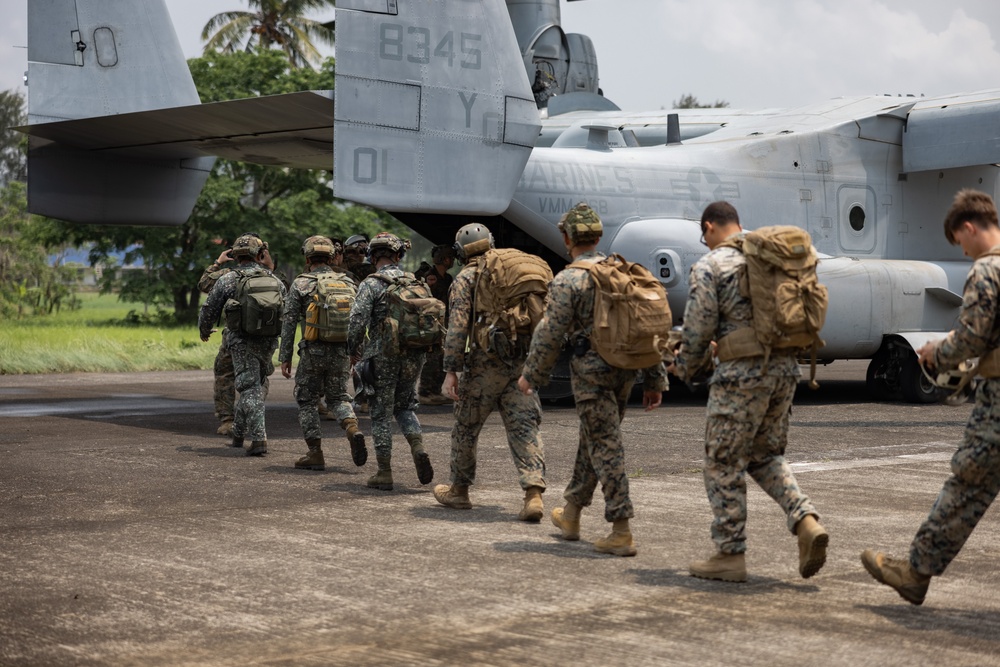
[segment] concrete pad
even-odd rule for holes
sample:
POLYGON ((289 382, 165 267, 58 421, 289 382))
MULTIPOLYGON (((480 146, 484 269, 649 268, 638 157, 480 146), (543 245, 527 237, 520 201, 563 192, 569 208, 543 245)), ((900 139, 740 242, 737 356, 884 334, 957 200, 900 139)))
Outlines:
MULTIPOLYGON (((1000 664, 1000 570, 997 566, 998 514, 991 508, 947 574, 933 581, 925 605, 916 608, 872 580, 860 565, 859 553, 870 546, 901 556, 940 489, 971 408, 869 402, 864 393, 864 363, 840 362, 820 371, 818 393, 801 386, 792 417, 789 457, 832 536, 827 565, 809 581, 798 577, 796 543, 778 506, 752 485, 749 494, 748 583, 728 584, 691 578, 686 563, 711 554, 710 513, 700 473, 704 430, 704 399, 668 396, 663 407, 651 413, 630 409, 624 424, 638 557, 618 558, 593 552, 593 541, 608 532, 601 496, 584 512, 581 542, 563 543, 546 517, 540 525, 516 521, 522 498, 500 420, 491 416, 480 441, 478 480, 472 490, 473 510, 459 512, 436 505, 429 488, 448 481, 451 411, 447 406, 420 409, 436 481, 421 487, 401 436, 393 459, 397 490, 379 493, 363 486, 375 463, 353 467, 346 439, 335 422, 323 422, 327 471, 294 471, 291 464, 304 452, 289 380, 274 376, 268 406, 269 456, 246 458, 215 433, 210 372, 1 376, 0 390, 0 664, 5 665, 733 665, 995 665, 1000 664)), ((549 487, 545 514, 559 504, 575 455, 578 422, 572 406, 546 406, 543 423, 549 487)))

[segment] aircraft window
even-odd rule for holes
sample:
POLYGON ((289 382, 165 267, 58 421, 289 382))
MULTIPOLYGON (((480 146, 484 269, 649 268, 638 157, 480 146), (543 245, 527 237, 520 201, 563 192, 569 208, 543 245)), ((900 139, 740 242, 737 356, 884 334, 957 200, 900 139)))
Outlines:
POLYGON ((866 216, 864 210, 861 206, 855 205, 850 209, 849 216, 849 222, 852 229, 859 232, 862 231, 865 225, 865 220, 866 216))

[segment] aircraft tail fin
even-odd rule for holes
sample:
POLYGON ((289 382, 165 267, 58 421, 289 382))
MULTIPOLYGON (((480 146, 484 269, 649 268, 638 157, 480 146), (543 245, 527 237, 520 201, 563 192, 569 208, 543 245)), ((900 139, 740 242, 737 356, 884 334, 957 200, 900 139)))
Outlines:
POLYGON ((334 192, 338 197, 398 212, 498 214, 507 208, 540 130, 540 119, 504 0, 338 0, 336 30, 337 60, 334 136, 334 192))
MULTIPOLYGON (((29 125, 196 104, 200 102, 163 0, 124 2, 116 0, 51 0, 28 3, 28 109, 29 125)), ((32 212, 77 222, 121 224, 181 224, 187 220, 211 168, 214 158, 155 159, 134 151, 99 152, 32 136, 29 145, 29 208, 32 212)))

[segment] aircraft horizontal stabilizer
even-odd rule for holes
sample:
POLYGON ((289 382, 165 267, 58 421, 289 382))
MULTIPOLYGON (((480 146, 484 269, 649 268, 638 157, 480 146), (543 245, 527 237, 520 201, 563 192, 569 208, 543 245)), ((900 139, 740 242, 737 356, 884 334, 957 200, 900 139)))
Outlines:
POLYGON ((909 114, 903 136, 902 153, 904 173, 974 166, 1000 163, 1000 134, 996 131, 1000 121, 1000 98, 995 91, 976 95, 935 101, 934 105, 917 105, 909 114))
POLYGON ((505 3, 501 0, 338 0, 336 31, 337 55, 334 140, 334 192, 338 197, 399 212, 455 212, 490 215, 506 210, 539 133, 540 119, 505 3))
POLYGON ((333 91, 309 91, 275 96, 249 98, 223 102, 31 125, 18 128, 32 137, 53 142, 85 152, 96 152, 133 158, 178 159, 214 156, 260 164, 303 168, 330 169, 332 160, 333 120, 333 91))

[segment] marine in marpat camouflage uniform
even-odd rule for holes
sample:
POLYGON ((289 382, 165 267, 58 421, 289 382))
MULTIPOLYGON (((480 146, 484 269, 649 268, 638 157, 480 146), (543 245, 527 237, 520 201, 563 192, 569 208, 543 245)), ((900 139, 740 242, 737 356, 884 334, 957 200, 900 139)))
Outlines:
MULTIPOLYGON (((303 337, 298 346, 299 362, 296 368, 294 395, 299 408, 298 417, 309 452, 295 463, 295 469, 325 470, 325 462, 322 450, 322 436, 318 407, 321 397, 326 396, 330 410, 346 432, 354 464, 361 467, 367 460, 364 436, 359 429, 347 390, 351 372, 350 356, 346 342, 328 342, 320 339, 318 329, 314 340, 307 340, 310 336, 303 337)), ((311 236, 303 242, 302 251, 307 263, 307 272, 294 280, 285 298, 280 348, 278 357, 282 374, 286 378, 291 378, 291 365, 296 329, 301 321, 308 321, 307 312, 310 304, 314 304, 314 311, 325 306, 317 301, 318 279, 333 278, 344 285, 341 290, 355 292, 355 282, 345 274, 334 270, 331 266, 338 247, 328 238, 321 236, 311 236)))
POLYGON ((393 483, 391 464, 392 442, 391 424, 394 417, 409 444, 420 484, 427 484, 434 478, 431 463, 423 445, 422 433, 415 411, 417 405, 416 384, 424 359, 424 351, 412 349, 402 349, 392 355, 387 352, 392 346, 392 332, 387 322, 388 304, 385 295, 388 284, 382 277, 390 279, 405 275, 398 265, 405 253, 404 242, 393 234, 382 232, 369 243, 369 258, 377 272, 363 280, 351 311, 348 348, 361 363, 371 365, 374 381, 374 395, 369 397, 371 403, 372 435, 379 470, 367 481, 368 487, 392 491, 393 483))
MULTIPOLYGON (((788 529, 798 536, 801 576, 810 577, 824 565, 828 538, 808 497, 802 493, 785 458, 789 417, 799 372, 794 350, 774 349, 766 365, 763 355, 722 361, 711 376, 707 414, 704 480, 714 516, 711 532, 717 551, 710 559, 689 564, 692 576, 735 582, 746 581, 746 476, 747 472, 786 512, 788 529)), ((712 250, 694 264, 689 278, 690 292, 685 310, 682 343, 673 372, 683 380, 693 377, 713 342, 743 327, 752 327, 752 303, 740 291, 741 274, 746 271, 745 255, 734 247, 717 247, 728 238, 742 232, 736 209, 726 202, 715 202, 704 210, 701 221, 704 242, 712 250)))
POLYGON ((530 341, 529 336, 520 336, 512 343, 511 358, 501 358, 498 352, 480 349, 472 335, 474 312, 474 289, 481 269, 482 255, 493 246, 493 237, 484 225, 473 223, 460 228, 456 237, 456 250, 465 266, 455 279, 450 292, 449 322, 444 346, 443 367, 447 371, 443 385, 446 394, 455 401, 454 415, 456 420, 451 437, 451 485, 437 485, 433 495, 443 505, 458 509, 472 508, 467 489, 475 480, 478 437, 486 420, 495 409, 499 410, 524 496, 524 505, 518 518, 524 521, 540 521, 544 511, 541 494, 546 490, 543 445, 539 432, 541 412, 537 396, 521 394, 517 386, 530 341), (464 370, 460 380, 456 374, 464 370))
MULTIPOLYGON (((449 245, 438 245, 433 248, 431 256, 433 264, 422 263, 414 273, 419 278, 425 280, 436 298, 447 304, 449 303, 449 292, 454 279, 448 271, 454 264, 456 253, 454 247, 449 245)), ((435 345, 427 353, 418 384, 418 401, 423 405, 440 405, 453 402, 451 398, 442 394, 442 385, 445 378, 445 370, 443 366, 443 346, 435 345)))
MULTIPOLYGON (((223 332, 223 339, 232 356, 235 373, 235 386, 239 395, 235 407, 232 434, 232 447, 243 447, 245 438, 251 438, 251 447, 246 451, 247 456, 261 456, 267 453, 264 407, 266 381, 274 370, 272 359, 277 343, 277 336, 251 336, 228 326, 223 332)), ((227 302, 235 297, 240 276, 273 275, 264 265, 272 265, 267 245, 255 234, 243 234, 234 243, 231 255, 238 263, 237 268, 220 277, 201 309, 199 316, 199 330, 202 341, 208 341, 213 329, 227 302)), ((280 292, 285 293, 282 285, 280 292)))
MULTIPOLYGON (((574 355, 570 363, 572 387, 580 423, 580 439, 572 478, 564 494, 566 505, 553 511, 551 520, 561 530, 563 539, 578 540, 580 536, 580 511, 590 505, 597 483, 601 483, 605 501, 605 519, 613 524, 612 533, 594 542, 596 551, 622 556, 634 556, 636 552, 629 523, 634 514, 630 497, 620 425, 637 372, 609 366, 588 343, 594 320, 594 283, 586 269, 567 267, 556 276, 549 289, 544 318, 535 330, 519 387, 525 393, 545 384, 567 336, 574 344, 574 355)), ((596 262, 605 256, 595 250, 604 230, 600 218, 587 204, 581 202, 563 216, 558 225, 567 250, 574 262, 596 262)), ((666 378, 662 363, 644 370, 643 404, 648 411, 659 406, 666 386, 666 378)))
MULTIPOLYGON (((225 343, 224 334, 213 366, 214 376, 214 401, 215 415, 220 421, 220 425, 216 432, 221 435, 230 436, 232 431, 236 393, 235 386, 235 372, 231 355, 225 343)), ((198 282, 198 287, 201 292, 209 294, 217 282, 222 276, 232 270, 224 266, 233 260, 228 248, 210 265, 206 268, 198 282)), ((266 396, 267 389, 265 385, 264 391, 266 396)))
POLYGON ((940 576, 957 555, 1000 490, 1000 350, 1000 232, 997 209, 991 196, 974 190, 962 190, 957 195, 944 221, 945 236, 950 243, 960 245, 966 255, 974 260, 964 287, 963 302, 956 326, 945 338, 925 345, 917 351, 920 363, 932 374, 956 368, 962 361, 979 356, 979 374, 985 378, 976 390, 975 403, 961 441, 951 460, 951 475, 945 482, 928 516, 912 540, 908 558, 898 559, 868 549, 861 556, 864 566, 876 580, 895 589, 905 600, 917 605, 923 602, 932 576, 940 576))

